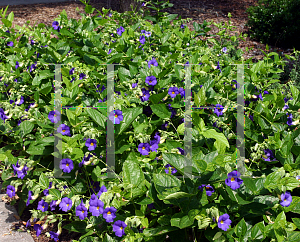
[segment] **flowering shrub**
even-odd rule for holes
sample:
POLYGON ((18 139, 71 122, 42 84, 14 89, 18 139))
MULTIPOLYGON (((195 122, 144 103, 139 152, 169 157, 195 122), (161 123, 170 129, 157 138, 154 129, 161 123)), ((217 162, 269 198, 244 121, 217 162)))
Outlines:
MULTIPOLYGON (((18 195, 20 213, 30 204, 36 204, 36 209, 31 210, 32 218, 27 221, 27 227, 37 220, 46 220, 43 225, 33 224, 38 237, 46 229, 48 224, 58 222, 58 230, 47 233, 54 241, 58 240, 62 230, 62 221, 70 221, 64 229, 82 233, 80 241, 198 241, 299 241, 299 199, 300 172, 299 89, 291 84, 280 84, 278 88, 268 89, 273 84, 279 82, 278 78, 285 63, 276 53, 266 54, 265 59, 257 63, 242 59, 242 51, 236 51, 236 41, 243 36, 229 36, 232 27, 231 22, 218 24, 220 40, 208 37, 210 23, 194 24, 194 32, 185 26, 186 21, 176 15, 159 12, 154 16, 147 15, 142 8, 139 13, 145 13, 144 19, 138 15, 110 13, 103 8, 100 16, 92 16, 94 9, 86 3, 86 11, 81 21, 69 20, 64 10, 49 28, 40 23, 34 30, 19 26, 12 30, 13 12, 2 19, 4 25, 0 25, 2 58, 0 63, 1 91, 0 126, 2 143, 6 145, 0 149, 0 157, 5 166, 1 176, 9 198, 18 195), (191 105, 200 108, 192 111, 192 178, 183 177, 186 151, 184 143, 186 94, 184 77, 190 67, 192 80, 191 90, 192 98, 191 105), (245 122, 244 120, 245 158, 236 147, 237 121, 236 111, 232 108, 237 102, 237 90, 242 88, 238 81, 237 71, 233 64, 244 64, 245 122), (115 158, 114 178, 107 177, 106 129, 108 122, 114 122, 115 158), (115 96, 114 111, 95 107, 106 102, 108 95, 106 63, 119 63, 115 67, 115 96), (62 63, 62 105, 67 108, 58 113, 54 110, 54 67, 48 63, 62 63), (62 173, 66 173, 71 178, 58 178, 54 176, 54 138, 53 125, 62 122, 56 131, 62 140, 63 156, 59 167, 62 173), (238 171, 236 161, 242 157, 245 162, 245 172, 238 171), (21 151, 17 157, 10 152, 14 149, 21 151), (50 33, 56 34, 58 38, 50 38, 50 33)), ((169 5, 164 4, 144 3, 157 11, 169 5)))

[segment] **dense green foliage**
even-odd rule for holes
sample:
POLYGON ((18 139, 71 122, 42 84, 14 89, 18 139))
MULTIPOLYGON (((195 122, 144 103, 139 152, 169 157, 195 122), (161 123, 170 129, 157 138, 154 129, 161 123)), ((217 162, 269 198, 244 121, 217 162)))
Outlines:
MULTIPOLYGON (((137 13, 132 12, 121 14, 103 9, 99 16, 90 16, 95 9, 86 3, 85 13, 80 21, 68 18, 64 10, 55 20, 51 28, 41 24, 31 30, 27 25, 11 28, 14 16, 12 12, 6 17, 1 11, 3 25, 0 25, 0 88, 1 92, 0 125, 0 141, 6 145, 0 149, 0 159, 3 165, 2 178, 9 197, 20 197, 19 214, 29 205, 33 205, 31 222, 35 219, 43 220, 47 216, 45 225, 58 222, 58 233, 64 221, 71 222, 63 228, 83 234, 79 241, 123 242, 206 241, 228 242, 257 241, 300 241, 300 168, 299 89, 290 83, 280 83, 279 79, 286 62, 275 52, 265 54, 265 59, 256 63, 243 59, 241 50, 236 49, 243 35, 230 36, 234 27, 230 22, 213 24, 219 28, 218 39, 208 35, 212 22, 193 23, 194 31, 186 27, 186 21, 174 14, 158 12, 154 17, 142 9, 137 13), (191 72, 191 105, 196 108, 192 110, 191 146, 192 178, 185 177, 185 137, 187 129, 183 120, 186 116, 186 73, 191 72), (109 122, 114 122, 115 150, 115 178, 107 177, 106 130, 109 122), (245 104, 245 117, 238 124, 244 128, 245 144, 245 158, 237 147, 237 112, 235 108, 238 92, 244 94, 245 104), (75 108, 61 109, 61 114, 54 113, 54 66, 49 63, 62 63, 62 106, 75 108), (110 113, 104 108, 94 108, 106 103, 108 78, 107 63, 119 63, 114 68, 115 91, 114 112, 110 113), (63 159, 60 168, 69 178, 54 178, 54 136, 62 138, 63 159), (236 63, 244 67, 244 87, 239 86, 238 69, 236 63), (237 161, 245 162, 245 173, 237 174, 237 161), (116 210, 109 213, 117 215, 113 220, 108 219, 108 212, 100 212, 100 208, 116 210), (54 125, 60 118, 63 127, 54 133, 54 125), (19 156, 13 156, 12 150, 20 151, 19 156), (52 32, 56 37, 50 37, 52 32)), ((164 1, 159 4, 150 6, 156 11, 169 5, 164 1)), ((39 233, 44 229, 35 224, 34 229, 39 233)), ((49 237, 60 236, 54 231, 50 232, 49 237)))
POLYGON ((248 21, 246 25, 250 27, 250 36, 255 38, 265 44, 270 44, 283 47, 294 48, 300 49, 300 0, 260 0, 258 6, 252 6, 247 9, 248 15, 248 21))

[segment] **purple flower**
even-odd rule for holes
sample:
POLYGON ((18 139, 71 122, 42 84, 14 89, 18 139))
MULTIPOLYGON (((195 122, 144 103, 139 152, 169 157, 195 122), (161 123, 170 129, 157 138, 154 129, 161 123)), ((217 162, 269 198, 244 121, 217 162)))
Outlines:
POLYGON ((112 17, 112 13, 108 13, 110 14, 107 16, 112 17))
POLYGON ((53 26, 54 30, 58 30, 56 31, 60 32, 60 27, 58 21, 54 21, 52 24, 52 28, 53 26))
POLYGON ((289 207, 292 202, 292 197, 290 193, 291 192, 286 192, 282 194, 281 195, 281 200, 280 205, 282 205, 284 207, 289 207))
POLYGON ((59 111, 50 111, 48 115, 49 120, 53 123, 57 123, 60 119, 60 115, 59 111))
POLYGON ((79 80, 83 79, 86 75, 83 73, 82 73, 78 76, 80 77, 79 80))
POLYGON ((16 61, 16 65, 15 68, 18 69, 19 65, 19 63, 20 62, 16 61))
POLYGON ((38 204, 38 205, 37 209, 42 211, 43 212, 47 211, 48 209, 48 203, 46 202, 42 199, 38 204))
POLYGON ((273 151, 269 149, 265 149, 264 151, 265 155, 262 155, 262 158, 266 161, 275 161, 276 159, 274 156, 273 151))
MULTIPOLYGON (((19 106, 24 103, 24 98, 22 95, 20 99, 18 102, 15 103, 19 106)), ((17 100, 16 98, 15 102, 17 100)))
POLYGON ((11 41, 9 42, 8 42, 7 46, 9 46, 13 47, 14 43, 11 41))
POLYGON ((149 85, 155 86, 157 83, 156 77, 154 76, 147 76, 145 80, 145 82, 149 85))
POLYGON ((79 204, 76 208, 76 216, 80 216, 79 217, 80 220, 84 220, 87 216, 87 209, 84 205, 82 198, 81 200, 81 204, 79 204))
POLYGON ((149 31, 148 33, 146 30, 145 35, 146 37, 150 37, 151 36, 151 32, 149 31))
POLYGON ((224 214, 220 216, 218 222, 218 227, 224 231, 227 231, 232 222, 229 218, 229 215, 228 214, 224 214))
POLYGON ((178 91, 181 96, 181 97, 185 98, 185 89, 181 87, 180 87, 178 91))
POLYGON ((97 146, 97 141, 94 139, 87 139, 85 144, 86 148, 87 146, 89 151, 95 150, 95 149, 97 146))
POLYGON ((14 195, 15 197, 15 187, 11 185, 8 185, 7 188, 7 194, 11 199, 14 195))
POLYGON ((96 197, 95 201, 91 203, 93 204, 92 205, 90 204, 89 210, 92 214, 92 216, 96 216, 97 217, 101 214, 103 214, 104 208, 104 203, 96 197))
POLYGON ((117 28, 117 33, 120 37, 124 31, 125 31, 123 27, 121 25, 120 28, 117 28))
POLYGON ((120 220, 119 220, 117 221, 112 225, 113 227, 113 231, 114 231, 116 236, 121 237, 124 235, 125 235, 124 229, 128 226, 125 224, 126 223, 120 220))
POLYGON ((177 148, 181 154, 182 155, 186 154, 185 153, 184 149, 183 149, 179 147, 177 147, 177 148))
POLYGON ((185 25, 183 24, 181 24, 180 28, 184 29, 185 27, 185 25))
POLYGON ((149 100, 150 95, 149 91, 144 88, 142 88, 143 97, 142 95, 140 98, 142 102, 144 102, 149 100))
POLYGON ((213 192, 215 192, 212 186, 204 184, 198 187, 198 190, 199 188, 202 192, 204 187, 205 187, 206 191, 206 195, 209 196, 211 196, 213 192))
POLYGON ((168 127, 169 129, 169 125, 170 126, 168 121, 166 121, 163 125, 162 123, 161 129, 166 130, 168 127))
POLYGON ((38 237, 41 233, 43 229, 41 225, 40 224, 36 224, 34 225, 34 229, 36 232, 36 236, 38 237))
POLYGON ((222 112, 224 108, 222 105, 218 104, 217 103, 214 111, 215 115, 216 113, 218 117, 224 114, 222 113, 224 112, 222 112))
POLYGON ((120 124, 120 123, 123 119, 122 111, 120 110, 114 110, 110 113, 109 117, 109 121, 110 119, 113 123, 114 121, 114 124, 120 124))
POLYGON ((32 191, 29 190, 28 193, 28 199, 26 203, 26 207, 27 206, 30 204, 30 200, 32 200, 32 191))
POLYGON ((218 68, 215 68, 220 70, 220 74, 222 72, 220 66, 220 65, 218 60, 217 67, 218 68))
POLYGON ((288 105, 284 105, 283 110, 282 108, 283 111, 290 108, 289 107, 288 105))
POLYGON ((72 208, 72 200, 70 198, 66 197, 64 197, 60 203, 59 205, 59 209, 65 212, 66 212, 72 208))
POLYGON ((154 57, 153 56, 152 60, 148 61, 148 66, 149 70, 151 66, 152 65, 157 67, 158 66, 158 62, 156 61, 154 57))
POLYGON ((108 55, 112 52, 112 51, 113 50, 109 49, 108 55))
POLYGON ((162 137, 159 136, 159 132, 156 132, 154 136, 154 139, 158 145, 160 142, 160 138, 162 137))
POLYGON ((141 35, 139 39, 139 40, 141 44, 145 44, 145 40, 146 42, 145 37, 144 35, 141 35))
POLYGON ((50 207, 51 211, 54 211, 57 205, 56 204, 57 200, 52 200, 50 203, 50 207))
POLYGON ((59 234, 52 231, 49 232, 49 233, 52 239, 54 239, 54 241, 58 241, 58 238, 59 234))
POLYGON ((70 132, 70 128, 66 125, 64 124, 62 124, 58 127, 57 132, 62 134, 63 135, 71 136, 70 132))
POLYGON ((234 190, 238 189, 243 182, 243 180, 239 178, 241 174, 237 171, 233 171, 229 173, 228 173, 226 181, 225 179, 225 184, 230 187, 234 190))
POLYGON ((249 114, 249 119, 253 121, 251 122, 254 122, 253 117, 253 116, 249 114))
POLYGON ((70 173, 73 169, 74 168, 73 161, 71 159, 67 158, 63 159, 62 159, 60 163, 60 170, 61 168, 63 172, 70 173))
POLYGON ((292 122, 293 117, 292 114, 288 114, 287 112, 288 118, 287 117, 288 121, 287 122, 288 126, 294 125, 293 124, 293 120, 292 122))
POLYGON ((227 52, 227 48, 225 46, 223 49, 222 47, 222 52, 226 53, 227 52))
POLYGON ((168 175, 169 174, 169 170, 171 170, 171 174, 174 174, 178 171, 176 169, 169 164, 168 164, 164 167, 168 169, 165 169, 165 171, 168 175), (171 169, 169 169, 170 166, 171 169))
POLYGON ((222 132, 223 129, 222 128, 217 126, 216 122, 214 122, 212 126, 217 128, 222 132))
POLYGON ((91 187, 90 191, 96 193, 100 191, 100 183, 96 181, 97 182, 91 181, 91 187))
POLYGON ((113 221, 116 217, 115 212, 116 214, 117 209, 113 207, 107 207, 109 208, 105 208, 103 212, 103 218, 106 219, 106 222, 113 222, 113 221))
POLYGON ((153 152, 157 152, 158 146, 158 142, 157 144, 156 140, 151 140, 150 143, 150 150, 153 152))
POLYGON ((132 88, 138 87, 137 86, 137 84, 139 83, 134 83, 132 84, 132 88))
POLYGON ((148 204, 147 207, 151 209, 154 209, 155 208, 154 203, 150 203, 152 204, 148 204))
POLYGON ((34 45, 35 43, 35 41, 33 40, 31 40, 31 45, 34 45))
POLYGON ((238 81, 234 80, 233 80, 231 81, 235 83, 230 85, 232 86, 232 90, 237 90, 235 89, 240 88, 240 84, 236 82, 238 81))
POLYGON ((69 75, 73 75, 74 73, 75 68, 71 68, 69 72, 69 75))
POLYGON ((171 98, 175 98, 177 94, 179 94, 178 88, 176 87, 170 87, 168 93, 171 97, 171 98))
POLYGON ((141 154, 142 155, 148 155, 150 151, 150 145, 147 143, 141 143, 140 145, 139 143, 138 150, 141 154))
POLYGON ((26 228, 30 227, 31 226, 30 219, 29 219, 26 224, 26 228))
POLYGON ((100 200, 100 197, 103 192, 107 192, 107 189, 104 184, 100 189, 97 195, 99 198, 100 200))

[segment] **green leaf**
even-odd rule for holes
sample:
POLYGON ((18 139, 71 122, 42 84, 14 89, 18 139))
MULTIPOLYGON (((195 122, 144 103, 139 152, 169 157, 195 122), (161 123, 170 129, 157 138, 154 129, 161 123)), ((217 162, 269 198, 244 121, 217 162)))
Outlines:
POLYGON ((168 118, 172 117, 171 116, 171 112, 167 109, 165 104, 154 104, 149 106, 151 107, 151 108, 153 112, 154 113, 159 117, 163 119, 168 118))
POLYGON ((119 135, 128 128, 137 117, 142 114, 143 110, 143 108, 141 107, 137 107, 133 108, 128 108, 126 109, 122 112, 123 118, 124 119, 120 122, 120 126, 118 134, 119 135))
POLYGON ((205 105, 206 101, 205 89, 203 88, 201 88, 197 94, 195 96, 195 103, 197 107, 203 107, 205 105))
POLYGON ((88 189, 86 184, 85 183, 85 182, 78 180, 80 181, 76 181, 75 185, 74 183, 72 189, 75 193, 84 194, 88 189))
POLYGON ((290 85, 291 90, 293 97, 294 100, 297 101, 299 95, 299 91, 298 88, 293 85, 290 85))
POLYGON ((268 189, 275 189, 278 185, 279 181, 281 178, 281 176, 279 172, 272 172, 274 173, 270 173, 267 177, 265 182, 264 187, 268 189))
POLYGON ((109 236, 107 232, 104 237, 104 238, 103 242, 114 242, 114 240, 110 235, 109 236))
POLYGON ((126 160, 123 165, 123 169, 122 169, 124 177, 123 180, 124 183, 128 184, 132 184, 137 186, 141 183, 142 183, 145 178, 142 170, 138 164, 136 162, 132 161, 126 160))
POLYGON ((252 191, 254 195, 260 194, 259 193, 264 187, 265 178, 249 178, 245 177, 244 179, 243 177, 243 181, 246 187, 252 191))
POLYGON ((83 221, 74 221, 76 222, 71 222, 71 223, 64 226, 63 228, 70 231, 81 233, 83 234, 88 232, 90 230, 86 229, 87 223, 83 221))
POLYGON ((292 220, 297 227, 299 230, 300 228, 300 218, 292 218, 292 220))
POLYGON ((169 233, 178 229, 179 228, 177 228, 170 226, 161 226, 163 227, 153 228, 148 228, 144 230, 143 234, 147 237, 158 236, 164 234, 169 233))
POLYGON ((240 238, 244 237, 244 236, 247 231, 247 226, 243 217, 241 221, 240 219, 240 222, 236 225, 234 230, 236 235, 238 235, 236 236, 240 238))
POLYGON ((273 225, 274 229, 283 228, 285 227, 286 221, 286 216, 283 210, 277 217, 275 220, 273 225))
MULTIPOLYGON (((161 173, 159 174, 155 174, 153 175, 153 179, 154 185, 157 191, 162 194, 165 191, 169 190, 173 188, 176 188, 177 190, 178 191, 181 185, 181 181, 177 178, 171 175, 165 173, 161 173)), ((176 192, 175 190, 174 192, 176 192)), ((168 193, 167 195, 169 195, 168 193)))
POLYGON ((4 18, 1 19, 1 20, 6 27, 10 28, 12 26, 12 22, 4 18))
POLYGON ((205 171, 207 167, 207 163, 203 160, 194 160, 193 158, 193 164, 195 164, 198 169, 199 172, 205 172, 205 171))
POLYGON ((174 193, 169 195, 164 198, 166 200, 173 199, 177 199, 185 197, 190 197, 194 195, 195 194, 190 194, 183 192, 176 192, 174 193))
POLYGON ((189 218, 189 216, 184 214, 185 213, 177 213, 173 215, 171 219, 171 225, 174 226, 175 226, 181 229, 188 227, 192 225, 193 225, 193 223, 189 218))
POLYGON ((178 170, 182 170, 184 166, 185 160, 184 156, 180 155, 182 154, 167 153, 163 153, 162 156, 164 161, 174 167, 178 170))
POLYGON ((258 240, 262 241, 264 239, 265 227, 263 222, 258 222, 260 223, 255 224, 252 229, 251 232, 251 238, 254 240, 258 240))
POLYGON ((12 12, 10 12, 7 18, 7 20, 11 22, 12 23, 14 19, 14 13, 12 12))
POLYGON ((217 140, 215 141, 217 141, 224 144, 225 146, 226 144, 226 147, 230 148, 228 141, 223 133, 218 133, 216 130, 212 129, 208 129, 210 130, 206 130, 201 134, 207 138, 213 138, 217 140))
POLYGON ((298 231, 287 231, 287 241, 290 242, 299 242, 300 240, 300 232, 298 231))
POLYGON ((157 94, 151 95, 149 98, 150 101, 154 104, 158 104, 168 93, 168 91, 165 91, 165 92, 157 94))
POLYGON ((206 193, 206 189, 204 186, 202 193, 202 195, 200 201, 201 205, 204 206, 208 204, 209 203, 207 197, 206 193))
POLYGON ((177 129, 177 131, 179 134, 180 135, 184 135, 185 128, 185 124, 183 123, 179 125, 177 129))
POLYGON ((49 189, 49 194, 51 194, 54 198, 54 200, 58 200, 62 197, 61 192, 56 189, 49 189))
POLYGON ((60 30, 60 34, 63 35, 67 36, 71 38, 74 38, 74 35, 69 31, 65 28, 63 28, 60 30))
POLYGON ((104 128, 105 128, 105 125, 106 117, 98 111, 94 109, 91 109, 87 108, 85 109, 89 116, 99 125, 104 128))
POLYGON ((39 178, 39 183, 42 188, 47 189, 48 189, 49 185, 49 179, 46 177, 44 173, 41 173, 40 177, 39 178))
POLYGON ((24 137, 24 136, 32 131, 34 127, 34 124, 30 121, 23 121, 20 125, 20 127, 19 125, 21 132, 22 130, 22 137, 24 137))
POLYGON ((286 186, 286 190, 292 190, 297 187, 299 186, 299 182, 296 178, 292 177, 284 177, 284 178, 280 180, 280 184, 286 186))

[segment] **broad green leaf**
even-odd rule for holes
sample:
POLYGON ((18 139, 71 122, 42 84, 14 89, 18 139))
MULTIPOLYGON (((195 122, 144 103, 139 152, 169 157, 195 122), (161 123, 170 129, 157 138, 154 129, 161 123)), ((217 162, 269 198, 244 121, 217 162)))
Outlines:
POLYGON ((270 189, 275 189, 278 185, 279 181, 281 178, 281 176, 279 172, 274 172, 270 174, 269 174, 266 179, 264 186, 265 188, 270 189))
POLYGON ((258 240, 262 241, 264 238, 265 227, 263 223, 264 222, 260 222, 256 224, 255 224, 252 229, 251 232, 251 238, 254 240, 258 240))
POLYGON ((85 109, 89 116, 99 125, 104 128, 105 128, 105 125, 106 117, 98 111, 94 109, 91 109, 87 108, 85 109))
MULTIPOLYGON (((153 179, 154 185, 156 189, 159 193, 163 193, 163 192, 171 189, 174 188, 178 191, 181 185, 181 181, 177 178, 171 175, 165 173, 161 173, 159 174, 155 174, 153 175, 153 179)), ((174 192, 176 192, 175 190, 174 192)))
POLYGON ((293 97, 294 100, 297 101, 299 95, 299 91, 298 88, 293 85, 290 85, 291 90, 293 97))
POLYGON ((170 118, 171 116, 171 112, 167 109, 165 104, 154 104, 149 106, 151 107, 151 108, 153 112, 154 113, 160 118, 164 119, 166 118, 170 118))
POLYGON ((168 91, 166 91, 158 94, 154 94, 149 97, 149 100, 154 104, 158 104, 164 97, 165 99, 165 97, 168 93, 168 91))
POLYGON ((43 189, 48 189, 49 185, 49 179, 44 175, 46 174, 42 173, 41 174, 39 178, 39 183, 43 189))
POLYGON ((71 38, 75 37, 74 36, 71 32, 66 29, 68 28, 63 28, 60 30, 60 34, 63 35, 67 36, 71 38))
POLYGON ((144 176, 143 172, 140 167, 136 162, 132 161, 126 160, 123 165, 123 169, 122 169, 124 177, 123 182, 127 184, 132 184, 137 186, 145 179, 144 176))
POLYGON ((226 147, 230 148, 228 141, 223 133, 218 133, 216 130, 212 129, 208 129, 210 130, 206 130, 203 132, 201 133, 207 138, 213 138, 217 140, 217 141, 222 143, 226 145, 226 147))
POLYGON ((238 235, 236 236, 240 238, 244 237, 244 236, 247 231, 247 226, 243 217, 242 220, 241 219, 237 225, 236 225, 234 230, 236 235, 238 235))
POLYGON ((14 13, 12 12, 10 12, 7 18, 7 20, 11 22, 12 23, 14 19, 14 13))
POLYGON ((202 193, 202 195, 200 201, 201 205, 204 206, 208 204, 209 203, 207 197, 206 193, 206 189, 204 186, 202 193))
POLYGON ((300 218, 292 218, 292 220, 299 230, 300 230, 300 218))
POLYGON ((193 225, 193 223, 189 218, 189 216, 184 214, 185 213, 177 213, 173 215, 171 219, 171 225, 174 226, 175 226, 181 229, 188 227, 192 225, 193 225))
POLYGON ((283 210, 277 217, 274 222, 273 227, 276 229, 280 228, 284 228, 286 223, 286 216, 283 210))
POLYGON ((201 88, 197 94, 195 96, 195 103, 197 107, 203 107, 205 105, 206 101, 205 89, 203 88, 201 88))
POLYGON ((123 115, 123 119, 120 123, 119 126, 119 130, 118 135, 119 135, 128 128, 137 117, 142 114, 143 110, 143 108, 141 107, 136 107, 134 108, 130 108, 123 110, 122 115, 123 115))
POLYGON ((54 200, 58 200, 62 197, 61 192, 56 189, 49 189, 49 194, 53 196, 54 198, 54 200))
POLYGON ((165 197, 165 200, 173 199, 177 199, 185 197, 190 197, 194 195, 195 194, 190 194, 183 192, 176 192, 174 193, 169 195, 165 197))
POLYGON ((24 137, 24 136, 32 131, 34 127, 34 124, 30 121, 24 121, 19 125, 21 126, 19 126, 22 132, 22 137, 24 137))
POLYGON ((185 128, 185 124, 183 123, 179 125, 177 129, 177 131, 179 134, 180 135, 184 135, 185 128))

